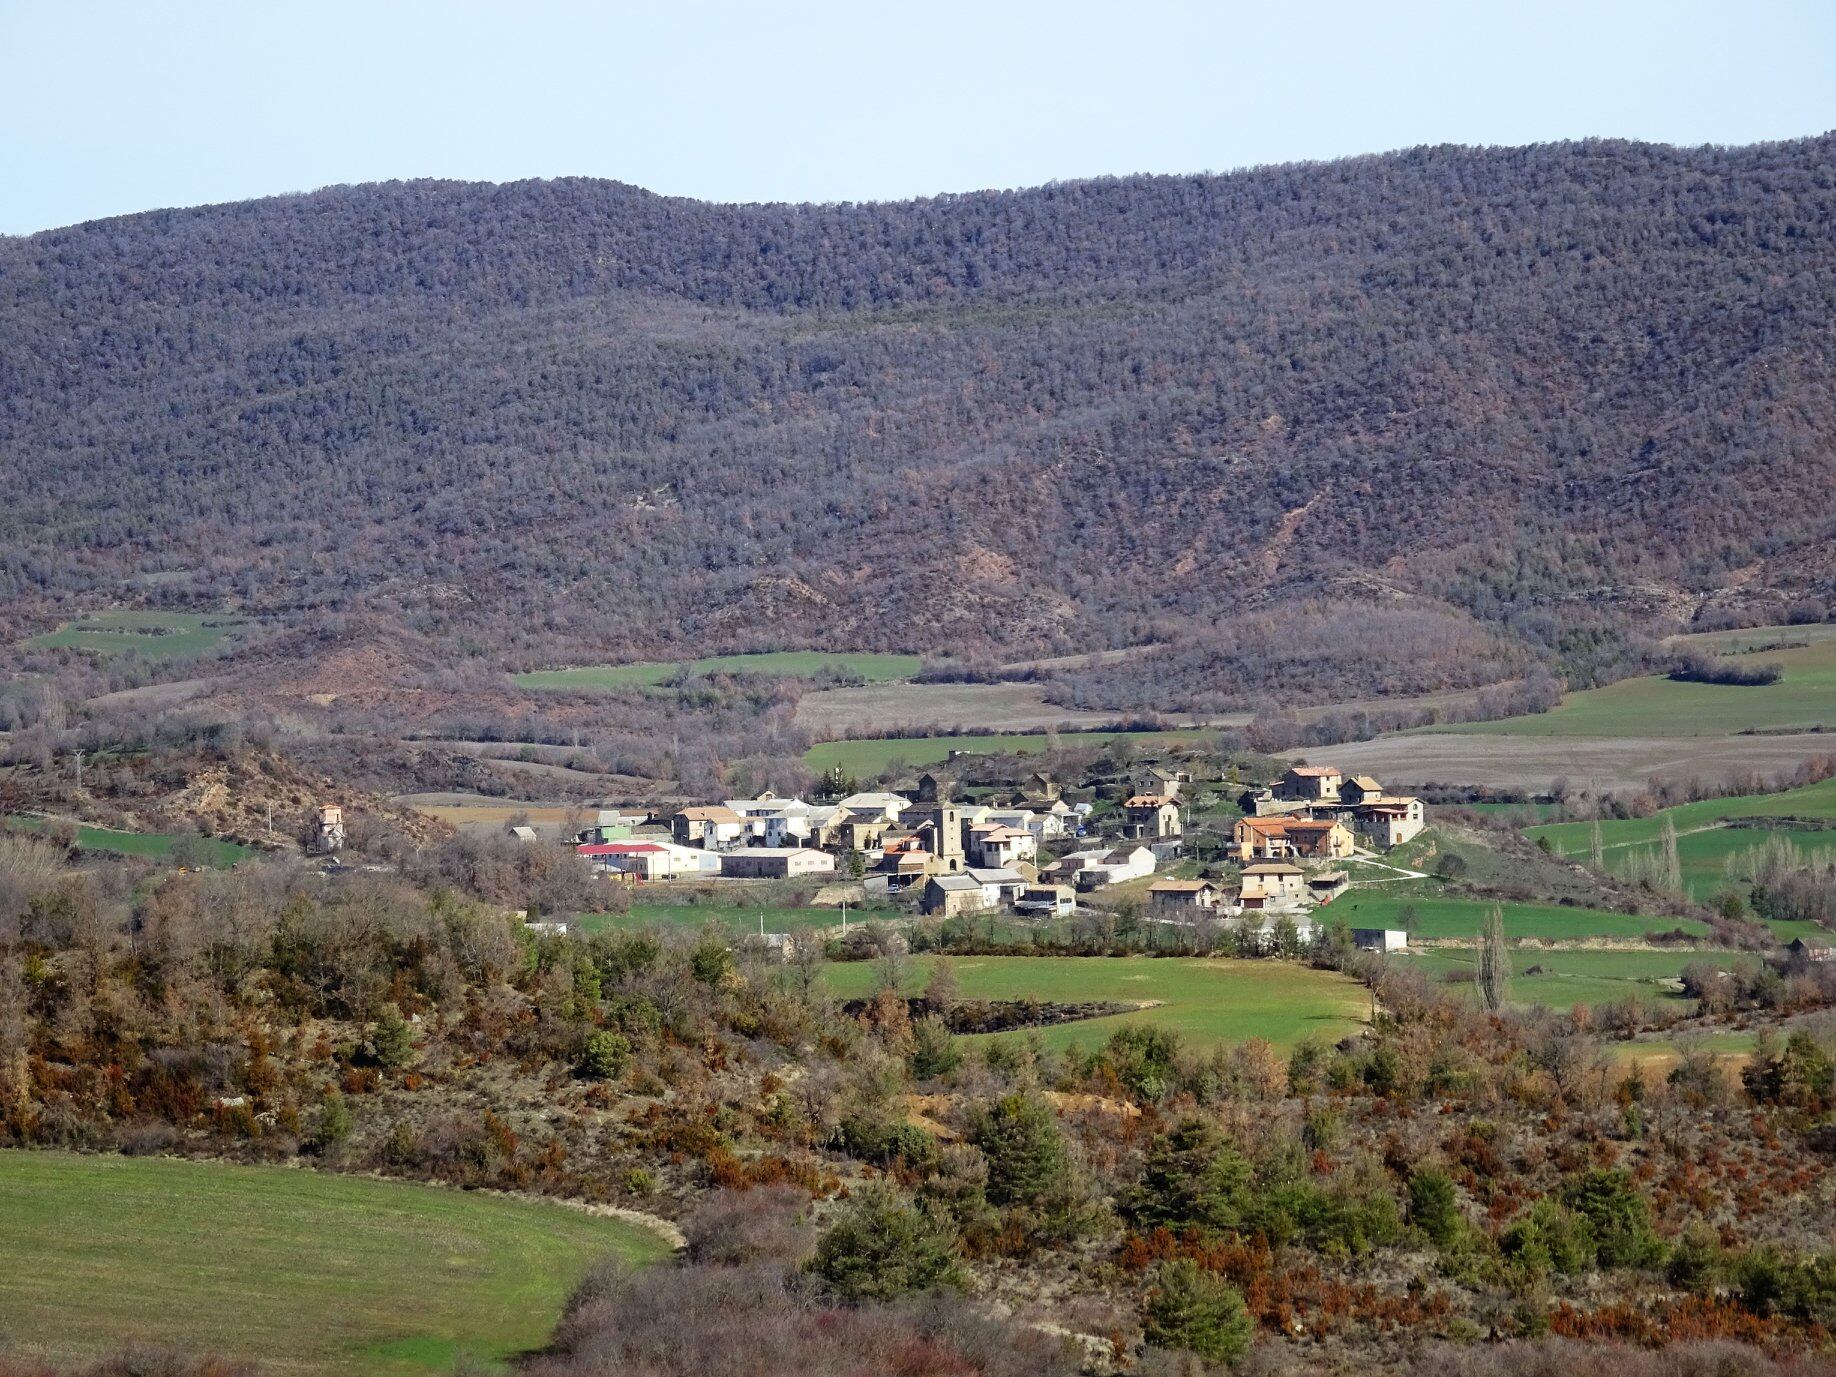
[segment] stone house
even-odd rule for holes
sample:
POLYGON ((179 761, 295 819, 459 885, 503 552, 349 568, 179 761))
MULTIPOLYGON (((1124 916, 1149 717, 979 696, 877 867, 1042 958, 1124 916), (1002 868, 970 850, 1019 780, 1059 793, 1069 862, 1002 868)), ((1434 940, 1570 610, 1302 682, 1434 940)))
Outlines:
POLYGON ((1181 836, 1183 829, 1178 801, 1172 795, 1162 794, 1137 794, 1126 799, 1123 806, 1125 820, 1124 835, 1132 839, 1159 840, 1181 836))
POLYGON ((1337 768, 1326 766, 1296 766, 1287 770, 1275 790, 1277 797, 1289 801, 1313 803, 1338 803, 1339 791, 1343 775, 1337 768))
POLYGON ((1221 887, 1210 881, 1166 878, 1154 881, 1148 888, 1149 911, 1158 917, 1189 921, 1203 915, 1217 912, 1222 908, 1225 894, 1221 887))

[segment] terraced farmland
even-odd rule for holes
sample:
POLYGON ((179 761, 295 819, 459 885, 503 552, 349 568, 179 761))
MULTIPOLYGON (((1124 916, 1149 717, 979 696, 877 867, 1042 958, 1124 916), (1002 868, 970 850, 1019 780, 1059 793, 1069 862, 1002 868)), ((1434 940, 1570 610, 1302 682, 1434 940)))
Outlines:
MULTIPOLYGON (((1788 840, 1804 854, 1836 854, 1836 826, 1741 826, 1757 820, 1836 822, 1836 777, 1809 786, 1768 794, 1709 800, 1664 809, 1648 818, 1600 821, 1599 828, 1603 858, 1608 868, 1622 871, 1659 848, 1664 824, 1667 820, 1677 833, 1678 858, 1685 889, 1694 898, 1705 899, 1728 884, 1730 863, 1776 838, 1788 840)), ((1579 858, 1591 854, 1593 823, 1567 822, 1527 828, 1527 835, 1547 843, 1558 855, 1579 858)))

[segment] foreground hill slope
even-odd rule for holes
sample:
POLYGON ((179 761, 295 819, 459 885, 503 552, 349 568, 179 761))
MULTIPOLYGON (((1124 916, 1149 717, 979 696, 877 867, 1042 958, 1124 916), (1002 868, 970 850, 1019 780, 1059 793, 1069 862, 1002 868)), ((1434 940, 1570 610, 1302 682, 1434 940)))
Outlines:
POLYGON ((272 614, 363 606, 519 659, 796 639, 931 651, 1118 642, 1304 597, 1413 604, 1526 632, 1535 611, 1586 603, 1686 619, 1706 603, 1829 594, 1836 397, 1836 136, 1737 150, 1599 143, 1482 151, 1446 148, 1213 177, 1138 177, 875 206, 715 206, 595 181, 385 184, 101 222, 0 243, 0 446, 13 481, 0 521, 0 598, 64 602, 138 591, 272 614))

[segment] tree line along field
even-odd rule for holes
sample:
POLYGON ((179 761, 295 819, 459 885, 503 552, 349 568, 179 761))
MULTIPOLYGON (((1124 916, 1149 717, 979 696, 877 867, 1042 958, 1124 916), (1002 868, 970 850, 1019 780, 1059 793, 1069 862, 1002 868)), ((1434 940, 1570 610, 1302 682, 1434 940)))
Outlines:
POLYGON ((465 1359, 495 1365, 544 1343, 569 1289, 603 1256, 644 1263, 665 1256, 669 1245, 637 1225, 545 1203, 280 1168, 13 1150, 0 1153, 0 1329, 12 1351, 64 1361, 108 1353, 130 1344, 251 1359, 275 1373, 396 1375, 448 1372, 465 1359))
MULTIPOLYGON (((583 914, 579 920, 580 929, 588 935, 602 931, 648 927, 694 931, 712 922, 736 934, 758 934, 761 919, 766 933, 779 933, 839 927, 843 921, 840 908, 820 907, 752 906, 728 903, 636 903, 625 913, 583 914)), ((893 909, 851 905, 847 912, 849 922, 885 921, 903 916, 893 909)))
MULTIPOLYGON (((1433 732, 1497 735, 1651 738, 1736 735, 1756 731, 1816 730, 1836 726, 1836 637, 1809 634, 1822 628, 1774 628, 1778 638, 1804 640, 1806 644, 1775 650, 1753 651, 1735 657, 1744 663, 1777 665, 1784 673, 1777 684, 1744 686, 1681 682, 1658 676, 1642 676, 1571 694, 1547 713, 1481 722, 1434 726, 1433 732)), ((1741 633, 1764 643, 1756 632, 1741 633)))
POLYGON ((746 674, 784 678, 811 678, 826 671, 859 677, 869 682, 886 682, 911 678, 923 665, 919 655, 806 651, 785 651, 726 655, 683 661, 595 665, 533 671, 515 675, 512 680, 521 687, 544 690, 612 690, 661 685, 687 667, 691 675, 746 674))
POLYGON ((824 773, 836 769, 860 779, 888 772, 898 766, 921 767, 943 762, 954 753, 985 755, 1043 753, 1054 743, 1101 748, 1121 738, 1136 743, 1145 751, 1190 744, 1214 734, 1201 729, 1138 732, 1112 731, 1049 733, 997 733, 920 737, 859 739, 822 742, 810 748, 803 759, 810 768, 824 773))
MULTIPOLYGON (((1356 1032, 1370 1011, 1370 993, 1347 976, 1287 962, 1217 958, 1091 957, 1021 957, 952 957, 951 962, 961 997, 972 1000, 1079 1002, 1155 1002, 1142 1010, 1038 1029, 1036 1034, 1047 1047, 1097 1046, 1122 1026, 1150 1026, 1178 1033, 1191 1043, 1223 1045, 1261 1037, 1282 1050, 1314 1037, 1335 1040, 1356 1032)), ((825 981, 837 997, 854 998, 870 995, 880 972, 876 962, 850 962, 825 965, 825 981)), ((915 995, 923 989, 938 958, 919 956, 908 961, 901 989, 915 995)))
POLYGON ((25 646, 49 649, 75 649, 107 653, 130 653, 154 659, 188 658, 214 651, 248 623, 246 619, 222 615, 143 611, 112 611, 83 615, 52 632, 26 640, 25 646))

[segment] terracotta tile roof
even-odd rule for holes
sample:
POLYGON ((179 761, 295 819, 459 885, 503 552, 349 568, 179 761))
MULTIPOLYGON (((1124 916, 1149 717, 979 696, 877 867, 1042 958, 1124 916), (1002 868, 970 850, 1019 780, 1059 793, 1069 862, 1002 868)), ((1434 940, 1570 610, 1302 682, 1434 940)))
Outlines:
POLYGON ((703 821, 719 823, 738 823, 744 821, 739 814, 729 808, 717 805, 692 807, 684 809, 678 815, 691 821, 703 821))

